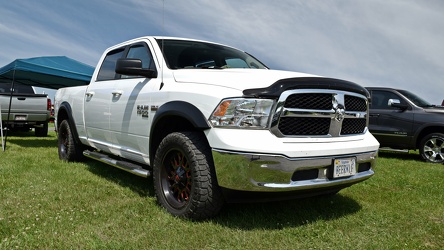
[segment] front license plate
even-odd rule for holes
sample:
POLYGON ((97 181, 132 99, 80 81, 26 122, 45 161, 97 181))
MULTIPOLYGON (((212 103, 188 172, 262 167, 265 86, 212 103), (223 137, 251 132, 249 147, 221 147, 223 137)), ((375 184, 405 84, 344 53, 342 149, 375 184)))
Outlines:
POLYGON ((356 162, 355 158, 346 158, 342 159, 335 159, 334 161, 333 178, 337 178, 344 177, 352 176, 356 174, 356 162))

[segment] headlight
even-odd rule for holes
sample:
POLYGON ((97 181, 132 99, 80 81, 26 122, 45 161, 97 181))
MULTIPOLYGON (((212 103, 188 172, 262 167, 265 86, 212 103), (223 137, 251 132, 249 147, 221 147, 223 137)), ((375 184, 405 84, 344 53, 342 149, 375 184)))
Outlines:
POLYGON ((209 119, 210 123, 215 127, 247 128, 264 129, 268 127, 269 115, 274 102, 273 100, 267 99, 254 99, 235 98, 231 99, 225 99, 219 104, 209 119))

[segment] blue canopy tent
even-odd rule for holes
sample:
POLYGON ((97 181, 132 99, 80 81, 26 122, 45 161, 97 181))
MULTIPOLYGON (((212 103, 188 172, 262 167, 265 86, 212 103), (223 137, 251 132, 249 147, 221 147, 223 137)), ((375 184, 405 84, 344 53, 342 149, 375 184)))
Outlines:
POLYGON ((24 59, 18 59, 1 68, 0 69, 0 79, 5 79, 27 85, 46 88, 55 89, 66 87, 84 85, 88 84, 94 71, 93 67, 64 56, 48 56, 46 57, 39 57, 24 59))
MULTIPOLYGON (((10 81, 12 86, 8 114, 8 120, 9 117, 14 85, 15 83, 53 89, 58 89, 64 87, 87 85, 91 79, 94 69, 93 67, 64 56, 48 56, 44 57, 39 57, 24 59, 18 59, 8 64, 0 69, 0 81, 10 81)), ((2 139, 3 150, 4 150, 3 139, 2 139)))

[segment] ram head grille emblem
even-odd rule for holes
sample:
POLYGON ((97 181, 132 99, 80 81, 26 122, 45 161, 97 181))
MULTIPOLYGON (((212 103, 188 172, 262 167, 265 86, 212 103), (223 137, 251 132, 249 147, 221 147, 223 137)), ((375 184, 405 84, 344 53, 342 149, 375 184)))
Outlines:
POLYGON ((344 119, 345 115, 345 110, 343 105, 339 103, 339 102, 336 96, 333 96, 332 101, 334 113, 334 117, 337 122, 341 122, 344 119))

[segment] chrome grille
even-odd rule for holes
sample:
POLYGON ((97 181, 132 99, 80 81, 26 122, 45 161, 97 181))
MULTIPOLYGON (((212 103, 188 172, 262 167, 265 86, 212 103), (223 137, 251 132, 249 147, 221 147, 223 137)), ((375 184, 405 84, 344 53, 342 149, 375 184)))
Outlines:
POLYGON ((286 91, 282 94, 277 104, 276 110, 272 120, 271 130, 277 137, 290 137, 305 136, 330 137, 347 136, 365 133, 367 129, 367 118, 368 104, 367 100, 364 96, 351 92, 330 90, 308 89, 286 91))

